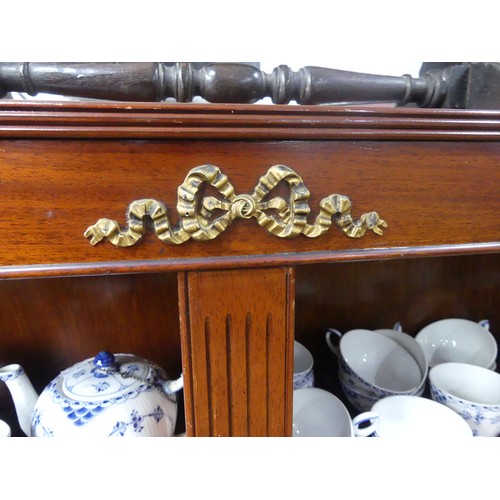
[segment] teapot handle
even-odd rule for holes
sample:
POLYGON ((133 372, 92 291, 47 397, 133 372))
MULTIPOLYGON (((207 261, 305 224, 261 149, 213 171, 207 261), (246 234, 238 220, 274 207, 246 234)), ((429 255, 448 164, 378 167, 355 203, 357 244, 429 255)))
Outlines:
POLYGON ((184 385, 183 379, 183 375, 182 372, 180 376, 178 379, 174 380, 170 380, 162 382, 162 387, 166 394, 170 395, 175 393, 182 389, 183 389, 184 385))

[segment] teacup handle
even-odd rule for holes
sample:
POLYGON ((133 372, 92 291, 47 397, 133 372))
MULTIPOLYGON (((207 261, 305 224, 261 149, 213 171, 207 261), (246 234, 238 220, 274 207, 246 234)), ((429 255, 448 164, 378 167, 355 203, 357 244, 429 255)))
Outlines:
POLYGON ((353 418, 352 423, 353 423, 354 431, 356 437, 367 437, 372 435, 376 435, 376 431, 378 427, 380 417, 378 413, 374 411, 368 411, 360 414, 353 418), (359 428, 360 425, 367 422, 371 422, 367 427, 359 428))
POLYGON ((488 331, 490 330, 490 323, 488 319, 485 319, 480 321, 477 323, 488 331))
POLYGON ((341 338, 342 337, 342 333, 337 330, 333 328, 328 328, 325 334, 325 339, 328 346, 332 352, 334 354, 338 357, 340 353, 340 351, 338 343, 334 344, 331 338, 332 334, 336 335, 337 336, 337 340, 341 338))

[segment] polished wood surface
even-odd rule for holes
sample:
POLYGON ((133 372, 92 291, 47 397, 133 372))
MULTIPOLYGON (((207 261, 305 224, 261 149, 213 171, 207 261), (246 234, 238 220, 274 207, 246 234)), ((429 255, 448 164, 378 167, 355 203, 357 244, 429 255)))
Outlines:
POLYGON ((246 105, 203 104, 131 103, 56 101, 52 102, 34 101, 2 100, 0 104, 0 137, 19 138, 66 138, 169 139, 194 139, 291 140, 374 139, 430 141, 447 139, 451 141, 472 140, 493 140, 500 138, 500 112, 496 110, 473 110, 401 108, 372 106, 342 106, 246 105))
POLYGON ((497 306, 499 297, 500 255, 496 254, 373 261, 304 266, 296 266, 297 294, 296 298, 297 316, 297 337, 307 337, 309 333, 314 336, 330 327, 343 331, 355 328, 389 328, 399 321, 405 331, 414 336, 427 324, 448 317, 462 317, 477 321, 489 318, 492 331, 500 333, 500 310, 497 306))
POLYGON ((272 268, 180 273, 179 286, 183 364, 185 380, 186 427, 188 436, 277 436, 290 435, 293 361, 294 315, 294 285, 293 272, 285 268, 272 268))
POLYGON ((343 259, 380 258, 447 251, 461 245, 464 251, 491 251, 499 248, 497 215, 500 211, 498 188, 500 142, 324 141, 302 141, 298 142, 144 141, 2 140, 0 144, 2 181, 0 199, 5 216, 1 221, 0 272, 3 276, 84 273, 150 269, 155 265, 157 270, 202 268, 208 263, 219 268, 237 266, 242 258, 250 265, 274 265, 343 259), (311 223, 316 216, 320 199, 335 192, 351 197, 353 218, 375 209, 389 226, 381 237, 370 233, 359 239, 348 238, 335 226, 319 238, 311 239, 301 235, 291 239, 282 239, 269 233, 253 220, 237 219, 213 241, 204 242, 188 241, 178 246, 162 243, 151 231, 134 247, 118 249, 105 241, 93 247, 83 235, 85 229, 102 217, 112 218, 124 226, 127 207, 134 199, 155 198, 166 203, 172 223, 177 223, 177 190, 190 169, 208 163, 215 164, 226 174, 238 194, 251 193, 260 178, 272 165, 285 164, 300 174, 310 194, 311 223))

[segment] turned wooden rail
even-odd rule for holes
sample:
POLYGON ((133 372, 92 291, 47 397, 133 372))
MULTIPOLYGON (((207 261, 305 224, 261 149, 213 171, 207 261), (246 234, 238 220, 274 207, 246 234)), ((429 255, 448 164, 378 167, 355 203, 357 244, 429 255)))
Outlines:
POLYGON ((0 98, 10 96, 10 92, 20 92, 33 96, 42 93, 73 97, 122 101, 143 101, 156 102, 170 99, 179 102, 190 102, 199 97, 210 103, 228 103, 251 104, 271 97, 273 104, 287 104, 293 101, 300 104, 392 103, 401 106, 417 106, 427 108, 500 109, 500 63, 423 63, 418 79, 409 75, 387 76, 309 66, 296 71, 285 65, 278 66, 269 74, 260 70, 257 63, 169 63, 147 62, 94 63, 62 63, 0 62, 0 98))
POLYGON ((409 74, 398 77, 377 75, 309 66, 296 71, 285 65, 278 66, 269 75, 250 63, 209 63, 200 67, 192 63, 176 63, 172 65, 154 62, 124 63, 52 63, 10 62, 0 64, 0 98, 11 92, 22 92, 34 96, 42 92, 76 97, 126 101, 160 101, 171 99, 180 102, 189 102, 198 96, 212 103, 254 103, 269 96, 275 104, 287 104, 293 101, 299 104, 313 104, 359 102, 393 102, 401 105, 414 103, 422 107, 440 107, 445 100, 450 80, 450 72, 440 69, 428 71, 422 78, 412 78, 409 74))

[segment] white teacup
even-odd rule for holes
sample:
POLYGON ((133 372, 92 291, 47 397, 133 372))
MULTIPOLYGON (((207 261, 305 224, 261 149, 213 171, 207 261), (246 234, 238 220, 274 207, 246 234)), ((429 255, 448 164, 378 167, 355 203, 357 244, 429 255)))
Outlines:
POLYGON ((293 391, 293 437, 354 437, 354 431, 351 418, 347 409, 340 399, 333 394, 323 389, 317 388, 304 388, 293 391))
POLYGON ((339 374, 339 378, 340 384, 343 394, 353 407, 358 411, 362 412, 369 411, 377 401, 382 398, 371 396, 359 391, 357 388, 351 386, 348 381, 344 380, 344 379, 340 371, 339 374))
POLYGON ((392 437, 415 438, 422 437, 451 438, 472 437, 472 431, 466 421, 455 412, 446 406, 429 399, 417 396, 399 395, 384 398, 375 403, 371 411, 359 414, 352 420, 356 436, 392 437), (362 424, 368 424, 365 428, 362 424))
POLYGON ((418 390, 425 378, 416 360, 402 345, 383 334, 374 331, 361 329, 351 330, 342 335, 337 330, 329 328, 326 334, 326 341, 333 353, 337 355, 341 376, 350 386, 359 392, 371 397, 383 397, 398 394, 411 394, 418 390), (334 335, 341 338, 338 346, 334 344, 331 338, 334 335))
POLYGON ((421 344, 430 368, 440 363, 449 362, 458 362, 477 365, 494 370, 498 350, 497 343, 494 337, 489 331, 489 321, 483 320, 478 323, 465 319, 449 318, 434 322, 425 327, 415 336, 415 340, 421 344))
POLYGON ((313 357, 309 350, 303 345, 297 341, 294 341, 294 363, 293 386, 294 389, 306 388, 314 386, 314 373, 313 369, 314 361, 313 357))
POLYGON ((429 373, 429 380, 432 399, 449 407, 461 416, 469 424, 475 436, 492 437, 500 435, 500 374, 483 367, 462 363, 453 363, 442 363, 432 368, 429 373))
POLYGON ((417 363, 420 369, 421 375, 421 381, 414 393, 421 393, 424 389, 428 374, 428 362, 421 344, 415 340, 415 338, 404 332, 400 323, 396 323, 393 329, 377 329, 375 331, 384 335, 399 343, 403 347, 410 353, 417 363))
POLYGON ((11 435, 11 429, 9 425, 6 422, 2 420, 0 420, 0 437, 10 437, 11 435))
MULTIPOLYGON (((370 411, 374 404, 383 397, 374 397, 360 391, 356 388, 352 387, 346 379, 345 381, 340 371, 339 376, 340 384, 343 394, 355 409, 361 412, 370 411)), ((408 395, 417 396, 422 396, 425 389, 425 378, 424 381, 414 392, 408 395)))

